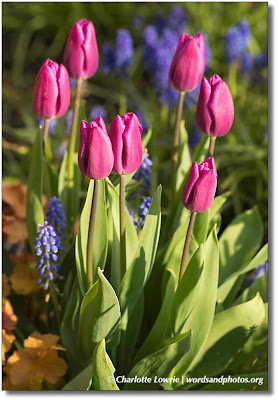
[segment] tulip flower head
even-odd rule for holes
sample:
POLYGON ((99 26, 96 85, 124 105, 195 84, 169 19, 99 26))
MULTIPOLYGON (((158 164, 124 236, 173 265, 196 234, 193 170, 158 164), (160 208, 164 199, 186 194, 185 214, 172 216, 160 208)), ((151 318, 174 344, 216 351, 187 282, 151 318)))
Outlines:
POLYGON ((103 179, 109 176, 113 167, 114 159, 111 142, 107 133, 105 124, 102 118, 100 116, 90 123, 83 120, 81 121, 80 132, 80 141, 78 159, 79 167, 83 175, 87 176, 91 179, 97 179, 95 180, 103 179))
POLYGON ((207 210, 211 207, 215 195, 217 183, 217 172, 215 162, 213 157, 210 157, 205 160, 199 165, 197 162, 193 162, 190 172, 189 176, 184 186, 182 193, 182 202, 185 207, 192 212, 203 212, 207 210))
POLYGON ((64 63, 68 70, 71 77, 75 79, 86 79, 92 77, 95 73, 97 69, 99 60, 99 55, 94 26, 92 22, 85 19, 76 22, 72 28, 66 44, 64 56, 64 63))
POLYGON ((214 136, 215 137, 219 137, 228 133, 232 125, 234 117, 234 106, 233 99, 228 86, 219 76, 215 74, 208 80, 204 77, 202 81, 200 91, 196 115, 196 119, 199 127, 205 134, 214 136))
POLYGON ((141 142, 142 127, 137 116, 131 112, 126 114, 121 117, 118 114, 113 120, 109 132, 109 136, 111 140, 114 157, 114 162, 113 171, 120 175, 129 174, 137 170, 142 162, 143 153, 142 140, 141 142))
POLYGON ((70 84, 67 69, 62 64, 60 65, 49 59, 47 59, 42 66, 36 78, 33 93, 33 99, 32 104, 33 112, 38 116, 47 119, 57 118, 65 114, 68 109, 70 102, 70 84))
POLYGON ((205 70, 205 44, 204 39, 201 33, 198 33, 192 37, 185 33, 183 33, 180 38, 176 52, 173 58, 169 73, 169 79, 172 86, 181 92, 188 92, 194 90, 200 82, 205 70))

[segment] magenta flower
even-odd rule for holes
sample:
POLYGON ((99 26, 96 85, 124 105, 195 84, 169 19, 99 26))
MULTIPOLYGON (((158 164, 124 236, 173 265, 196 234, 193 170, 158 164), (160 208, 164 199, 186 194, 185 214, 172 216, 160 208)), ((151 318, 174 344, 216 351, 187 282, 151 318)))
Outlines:
POLYGON ((219 137, 228 133, 233 123, 234 115, 234 106, 233 99, 228 86, 219 76, 215 74, 208 80, 204 77, 202 81, 200 91, 196 115, 196 119, 199 127, 205 134, 219 137))
POLYGON ((70 102, 70 85, 68 73, 65 67, 56 63, 49 59, 47 59, 42 66, 36 78, 33 93, 33 99, 32 104, 33 112, 38 116, 47 119, 57 118, 65 114, 68 109, 70 102))
POLYGON ((180 38, 175 54, 173 58, 169 73, 169 79, 172 86, 181 92, 188 92, 194 90, 200 82, 205 70, 205 44, 204 39, 201 33, 198 33, 192 37, 185 33, 183 33, 180 38))
POLYGON ((125 114, 121 117, 118 114, 113 120, 109 132, 110 139, 111 139, 114 156, 114 164, 113 171, 120 175, 125 174, 129 174, 137 170, 142 162, 143 153, 142 140, 141 142, 142 127, 136 115, 132 112, 125 114))
POLYGON ((81 121, 80 132, 80 140, 78 158, 79 167, 83 175, 90 177, 88 178, 98 180, 103 179, 109 176, 113 167, 114 159, 111 143, 106 128, 103 118, 99 117, 90 123, 83 120, 81 121))
POLYGON ((209 209, 213 202, 216 190, 217 182, 217 172, 215 162, 213 157, 210 157, 205 160, 199 165, 197 162, 193 162, 190 172, 189 176, 184 186, 182 193, 182 202, 185 207, 192 212, 203 212, 209 209))
POLYGON ((72 28, 66 44, 64 56, 64 63, 68 70, 70 76, 76 79, 86 79, 92 77, 95 73, 97 69, 99 60, 99 55, 94 26, 92 22, 85 19, 76 22, 72 28))

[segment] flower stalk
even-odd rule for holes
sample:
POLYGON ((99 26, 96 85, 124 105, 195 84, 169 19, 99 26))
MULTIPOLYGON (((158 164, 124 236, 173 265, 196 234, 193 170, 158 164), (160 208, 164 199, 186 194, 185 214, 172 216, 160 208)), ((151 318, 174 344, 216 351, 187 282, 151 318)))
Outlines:
POLYGON ((71 129, 68 152, 68 213, 71 224, 75 221, 73 221, 72 202, 73 204, 72 193, 74 182, 73 178, 74 176, 74 164, 73 159, 75 147, 76 139, 77 124, 81 98, 82 79, 77 79, 76 93, 73 111, 73 115, 71 129))
POLYGON ((121 280, 122 280, 124 275, 126 271, 126 233, 125 212, 125 175, 120 175, 120 262, 121 280))
POLYGON ((209 152, 208 150, 209 156, 213 156, 214 152, 216 137, 215 137, 211 135, 210 137, 209 152))
POLYGON ((58 302, 54 287, 52 283, 53 282, 49 282, 49 291, 51 299, 53 303, 56 315, 57 320, 59 327, 61 324, 61 316, 58 302))
POLYGON ((178 156, 179 143, 180 135, 180 127, 182 112, 183 104, 185 93, 186 92, 179 92, 179 98, 177 107, 175 123, 173 140, 172 153, 172 160, 171 179, 171 183, 172 187, 171 192, 171 211, 170 215, 172 215, 175 207, 176 185, 177 174, 178 156))
POLYGON ((90 218, 87 247, 87 290, 89 290, 93 284, 93 247, 94 233, 96 216, 97 208, 98 195, 99 191, 100 180, 94 180, 94 187, 92 204, 90 218))
POLYGON ((187 266, 187 261, 190 243, 191 238, 195 220, 197 212, 192 212, 191 214, 187 232, 185 242, 184 247, 181 264, 179 277, 179 281, 181 280, 182 276, 183 276, 187 266))

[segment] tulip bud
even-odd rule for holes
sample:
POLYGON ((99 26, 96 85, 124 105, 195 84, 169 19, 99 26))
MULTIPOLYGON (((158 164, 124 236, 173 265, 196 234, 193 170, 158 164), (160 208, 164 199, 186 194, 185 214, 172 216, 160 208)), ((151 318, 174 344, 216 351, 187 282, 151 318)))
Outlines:
POLYGON ((169 73, 169 79, 172 86, 176 89, 182 92, 186 92, 194 90, 198 85, 204 73, 205 67, 205 44, 204 39, 201 33, 197 33, 195 36, 191 37, 188 34, 184 33, 180 37, 177 49, 173 58, 169 73))
POLYGON ((136 171, 139 167, 142 161, 143 153, 142 140, 141 142, 142 127, 136 115, 132 112, 125 114, 121 118, 118 114, 113 120, 109 132, 110 139, 111 139, 114 156, 114 164, 113 171, 120 175, 125 174, 129 174, 136 171))
POLYGON ((234 108, 233 99, 228 86, 219 76, 215 74, 207 82, 207 78, 203 78, 201 85, 196 115, 196 119, 199 127, 205 134, 214 136, 215 137, 219 137, 225 135, 230 129, 232 125, 234 117, 234 108))
POLYGON ((37 116, 49 119, 57 118, 65 114, 68 109, 70 102, 70 85, 68 73, 65 67, 56 63, 49 59, 47 59, 42 66, 36 78, 33 93, 33 98, 32 105, 33 111, 37 116))
POLYGON ((192 212, 203 212, 209 209, 213 202, 216 190, 217 182, 217 172, 215 162, 213 157, 210 157, 205 160, 199 165, 197 162, 193 162, 188 179, 187 180, 182 191, 182 202, 185 207, 192 212))
POLYGON ((95 180, 103 179, 109 176, 113 166, 114 160, 111 142, 107 133, 105 124, 102 118, 100 116, 90 123, 83 120, 81 121, 80 132, 80 140, 78 158, 79 167, 83 175, 87 176, 91 179, 97 179, 95 180))
POLYGON ((86 79, 92 77, 95 73, 98 66, 99 57, 94 26, 92 22, 85 19, 76 22, 72 28, 66 44, 64 56, 64 63, 69 72, 69 75, 75 79, 86 79))

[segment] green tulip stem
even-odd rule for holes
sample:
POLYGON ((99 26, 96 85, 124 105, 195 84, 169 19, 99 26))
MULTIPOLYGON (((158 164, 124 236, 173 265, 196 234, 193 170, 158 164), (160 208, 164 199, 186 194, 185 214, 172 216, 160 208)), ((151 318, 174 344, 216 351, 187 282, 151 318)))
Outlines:
POLYGON ((120 261, 121 281, 126 271, 126 233, 125 212, 125 175, 120 175, 120 261))
POLYGON ((209 156, 213 156, 214 152, 216 137, 215 137, 211 135, 210 138, 209 152, 209 156))
POLYGON ((93 284, 93 246, 94 232, 97 209, 97 206, 98 196, 99 190, 100 180, 94 180, 94 187, 92 204, 91 209, 89 228, 88 234, 87 249, 87 290, 89 290, 93 284))
POLYGON ((181 280, 182 276, 183 276, 187 266, 187 261, 190 243, 192 233, 195 220, 197 212, 192 212, 191 214, 187 232, 184 246, 181 264, 179 277, 179 281, 181 280))
POLYGON ((186 92, 179 92, 179 98, 177 107, 174 131, 172 150, 172 157, 171 180, 171 211, 170 215, 172 216, 173 212, 175 208, 176 186, 177 173, 178 159, 178 155, 180 135, 180 127, 182 112, 185 93, 186 92))
POLYGON ((45 151, 47 143, 49 129, 50 119, 45 118, 44 120, 43 135, 44 151, 45 151))
POLYGON ((68 148, 68 180, 67 185, 68 183, 68 213, 69 219, 72 224, 74 223, 73 219, 72 204, 73 200, 72 196, 72 192, 74 184, 74 162, 73 160, 76 140, 77 124, 81 98, 82 79, 78 79, 77 82, 75 99, 73 111, 72 123, 71 127, 71 131, 68 148))
POLYGON ((61 322, 61 315, 59 306, 56 294, 55 289, 52 283, 53 282, 49 282, 49 291, 51 299, 53 303, 56 315, 57 321, 60 328, 61 322))

